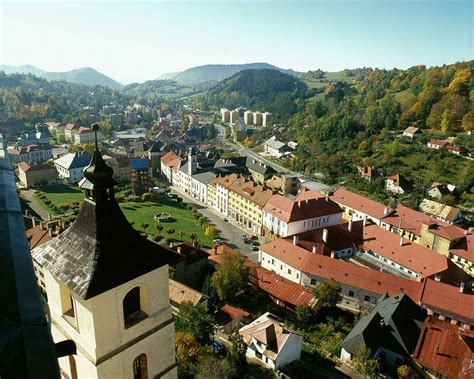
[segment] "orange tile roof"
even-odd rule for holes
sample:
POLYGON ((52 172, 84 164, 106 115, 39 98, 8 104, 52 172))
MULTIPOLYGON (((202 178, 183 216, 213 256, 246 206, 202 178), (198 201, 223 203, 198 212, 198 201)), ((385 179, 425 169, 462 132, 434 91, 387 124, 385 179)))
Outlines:
POLYGON ((261 208, 263 208, 267 202, 272 196, 273 194, 272 190, 266 188, 261 185, 254 182, 243 177, 241 177, 232 182, 232 184, 227 188, 231 191, 235 193, 257 205, 261 208))
POLYGON ((281 220, 288 223, 340 213, 342 213, 342 210, 335 202, 324 197, 314 198, 302 200, 293 200, 279 194, 275 194, 269 199, 264 208, 264 211, 277 217, 281 220))
POLYGON ((421 333, 413 356, 417 362, 423 366, 441 374, 445 377, 450 378, 461 378, 470 379, 474 378, 474 367, 472 363, 474 360, 474 334, 469 332, 461 332, 457 326, 433 317, 429 317, 425 320, 423 329, 421 333))
POLYGON ((323 194, 319 192, 314 191, 303 188, 297 195, 295 199, 295 201, 304 201, 314 199, 324 198, 327 197, 323 194))
POLYGON ((19 162, 19 168, 24 172, 42 171, 47 170, 55 170, 55 168, 51 166, 45 164, 33 165, 29 165, 29 164, 25 162, 21 162, 20 164, 19 162))
POLYGON ((177 170, 181 162, 181 158, 173 152, 169 152, 165 154, 160 158, 160 159, 162 163, 166 166, 170 167, 173 171, 177 170))
POLYGON ((442 272, 448 268, 448 261, 447 257, 437 253, 423 246, 402 238, 403 243, 400 247, 400 242, 401 238, 397 235, 381 228, 374 224, 364 226, 363 235, 363 249, 367 251, 372 251, 410 270, 421 274, 426 277, 432 275, 442 272))
POLYGON ((237 319, 239 317, 249 317, 250 313, 240 308, 234 307, 228 304, 226 304, 218 310, 220 311, 218 312, 222 312, 229 316, 230 319, 233 320, 237 319))
POLYGON ((474 294, 470 293, 464 293, 460 292, 459 288, 442 282, 430 279, 426 279, 424 285, 423 292, 421 300, 422 304, 436 312, 437 310, 442 311, 439 313, 447 313, 461 318, 467 320, 472 324, 474 324, 474 294))
POLYGON ((27 238, 30 250, 47 242, 52 239, 46 226, 45 226, 42 231, 40 224, 36 226, 31 228, 26 231, 27 238))
POLYGON ((449 253, 450 252, 471 262, 474 262, 474 236, 472 233, 468 233, 465 237, 460 239, 453 247, 449 249, 449 253))
POLYGON ((431 140, 427 143, 429 144, 443 146, 451 145, 450 144, 448 141, 442 140, 438 140, 432 139, 434 140, 431 140))
POLYGON ((388 213, 392 212, 393 210, 383 204, 367 198, 352 192, 342 187, 339 187, 330 198, 338 204, 342 204, 351 208, 355 209, 376 219, 381 219, 385 217, 387 212, 388 213))
POLYGON ((297 269, 326 279, 333 278, 341 283, 364 289, 368 291, 382 295, 386 292, 391 296, 399 293, 404 292, 415 301, 419 300, 421 293, 421 288, 420 283, 414 280, 398 277, 387 273, 374 270, 338 259, 334 259, 323 255, 310 253, 301 247, 283 239, 278 239, 261 246, 261 250, 297 269))
POLYGON ((210 181, 210 184, 214 186, 219 185, 227 189, 238 179, 240 178, 240 175, 234 173, 229 175, 223 176, 218 176, 214 178, 210 181))
POLYGON ((395 208, 395 212, 392 213, 383 218, 384 222, 397 227, 401 225, 401 229, 409 231, 415 234, 415 235, 419 235, 421 230, 421 226, 424 222, 431 223, 436 223, 443 226, 448 226, 449 224, 443 222, 435 219, 421 212, 412 209, 400 204, 395 208))
POLYGON ((255 287, 259 288, 273 297, 293 306, 313 306, 317 303, 310 290, 300 285, 286 279, 258 265, 252 265, 249 274, 250 281, 255 287))

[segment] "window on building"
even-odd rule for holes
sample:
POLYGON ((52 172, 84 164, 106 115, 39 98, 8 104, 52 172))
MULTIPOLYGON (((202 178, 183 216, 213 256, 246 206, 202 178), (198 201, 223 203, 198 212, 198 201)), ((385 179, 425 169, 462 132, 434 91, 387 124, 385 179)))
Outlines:
POLYGON ((77 327, 76 320, 76 313, 74 300, 68 287, 61 283, 60 286, 61 308, 63 316, 72 326, 77 327))
POLYGON ((289 269, 288 268, 287 273, 291 275, 292 271, 293 270, 289 269))
POLYGON ((311 285, 316 285, 317 284, 317 280, 312 278, 310 282, 311 285))
POLYGON ((143 302, 145 293, 144 288, 139 287, 135 287, 130 290, 124 298, 123 303, 124 327, 128 328, 148 317, 145 311, 143 302))
POLYGON ((355 294, 354 291, 349 291, 348 296, 350 297, 354 297, 355 294))
POLYGON ((135 358, 133 362, 133 379, 148 379, 147 358, 146 354, 141 354, 135 358))
POLYGON ((366 295, 364 297, 364 301, 369 302, 370 302, 370 296, 366 295))

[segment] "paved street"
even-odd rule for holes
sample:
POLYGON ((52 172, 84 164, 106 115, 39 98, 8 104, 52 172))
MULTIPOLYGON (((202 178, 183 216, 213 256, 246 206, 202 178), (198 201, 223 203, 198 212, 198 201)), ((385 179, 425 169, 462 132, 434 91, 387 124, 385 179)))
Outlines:
POLYGON ((246 255, 250 261, 257 263, 258 261, 258 251, 250 251, 250 245, 244 243, 242 238, 244 234, 249 234, 249 232, 239 226, 228 221, 224 221, 222 216, 213 210, 204 206, 204 205, 197 202, 193 199, 184 194, 173 187, 171 187, 172 191, 182 197, 186 203, 193 203, 200 212, 213 224, 221 231, 221 238, 224 243, 246 255))

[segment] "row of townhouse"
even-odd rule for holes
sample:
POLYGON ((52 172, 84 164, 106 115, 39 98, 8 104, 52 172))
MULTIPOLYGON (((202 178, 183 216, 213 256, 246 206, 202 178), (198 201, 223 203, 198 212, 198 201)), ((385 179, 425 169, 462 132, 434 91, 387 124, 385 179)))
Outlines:
POLYGON ((13 164, 17 164, 21 162, 25 162, 29 164, 40 164, 45 162, 53 158, 51 146, 47 145, 37 145, 35 144, 33 145, 10 147, 7 149, 10 159, 13 164))
POLYGON ((424 213, 399 205, 393 209, 382 204, 349 191, 344 188, 339 188, 329 197, 335 202, 340 205, 343 211, 343 217, 347 220, 370 220, 380 227, 408 240, 428 248, 447 257, 469 274, 474 276, 474 241, 471 233, 461 227, 444 222, 424 213))
MULTIPOLYGON (((330 243, 317 243, 313 241, 306 241, 306 245, 297 235, 292 238, 282 238, 274 240, 260 247, 259 262, 265 268, 289 280, 307 287, 313 287, 329 279, 336 279, 341 285, 341 292, 343 299, 339 306, 354 310, 370 310, 384 294, 395 295, 401 293, 405 293, 414 301, 427 310, 429 313, 466 329, 474 329, 474 295, 465 291, 466 285, 461 283, 457 287, 444 282, 441 277, 437 275, 433 278, 429 276, 414 279, 394 275, 390 273, 370 268, 342 259, 337 259, 345 244, 339 245, 337 237, 332 247, 330 243), (324 255, 324 251, 329 252, 330 256, 324 255), (308 242, 313 246, 308 247, 308 242)), ((352 245, 348 249, 355 249, 352 245)), ((416 255, 411 256, 416 260, 416 255)))
MULTIPOLYGON (((95 138, 95 134, 93 130, 87 127, 77 125, 77 124, 68 123, 64 127, 64 133, 66 141, 70 141, 72 143, 79 144, 90 143, 94 143, 95 138)), ((97 132, 97 137, 100 142, 102 136, 100 132, 97 132)))

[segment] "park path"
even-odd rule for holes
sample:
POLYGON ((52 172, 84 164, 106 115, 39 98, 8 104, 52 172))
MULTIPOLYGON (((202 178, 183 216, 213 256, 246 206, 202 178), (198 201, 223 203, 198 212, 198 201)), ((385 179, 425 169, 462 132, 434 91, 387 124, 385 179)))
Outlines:
POLYGON ((19 196, 30 209, 35 213, 42 219, 44 220, 48 220, 48 216, 49 216, 48 212, 42 207, 38 203, 35 198, 34 193, 34 191, 30 189, 26 190, 22 190, 19 192, 19 196))

